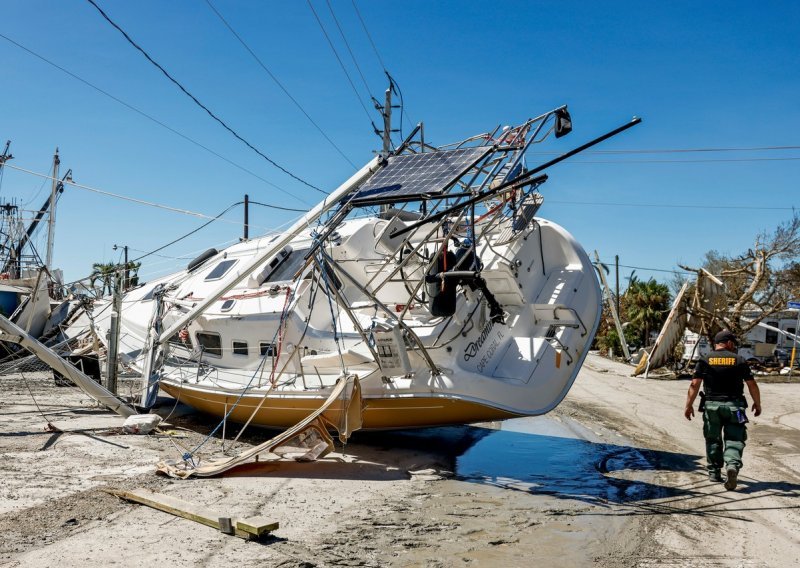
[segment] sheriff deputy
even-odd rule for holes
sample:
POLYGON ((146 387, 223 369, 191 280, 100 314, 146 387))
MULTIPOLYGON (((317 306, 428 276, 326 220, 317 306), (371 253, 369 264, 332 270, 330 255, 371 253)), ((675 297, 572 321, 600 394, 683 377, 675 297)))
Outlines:
POLYGON ((699 392, 701 396, 699 411, 703 411, 703 429, 706 445, 709 481, 723 482, 721 471, 723 464, 726 470, 725 489, 734 490, 737 485, 738 473, 742 466, 742 455, 747 437, 746 426, 747 421, 746 411, 748 405, 743 393, 745 383, 753 402, 752 409, 756 417, 762 412, 759 388, 746 361, 736 352, 737 340, 734 334, 728 330, 722 330, 714 336, 714 351, 699 359, 688 391, 684 414, 688 421, 694 416, 693 404, 699 392), (700 384, 704 385, 704 393, 700 391, 700 384))

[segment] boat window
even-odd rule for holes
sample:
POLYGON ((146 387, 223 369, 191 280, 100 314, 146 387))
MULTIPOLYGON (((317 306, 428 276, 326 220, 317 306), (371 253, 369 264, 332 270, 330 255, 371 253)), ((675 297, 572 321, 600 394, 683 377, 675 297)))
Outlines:
POLYGON ((217 357, 222 357, 222 346, 221 337, 219 333, 197 332, 196 335, 197 342, 202 349, 204 354, 217 357))
POLYGON ((217 264, 215 268, 205 277, 205 281, 217 280, 222 278, 230 269, 237 261, 237 259, 226 259, 217 264))
POLYGON ((262 357, 266 355, 267 356, 274 356, 275 351, 274 344, 269 342, 260 342, 259 344, 260 354, 262 357))
POLYGON ((247 342, 243 341, 233 341, 233 353, 236 355, 248 355, 248 346, 247 342))
POLYGON ((264 282, 274 282, 290 280, 302 265, 304 261, 304 257, 309 249, 301 249, 297 250, 293 250, 286 256, 282 258, 276 257, 273 261, 278 260, 280 264, 270 275, 264 282))
POLYGON ((231 310, 236 301, 235 299, 229 299, 224 301, 220 309, 221 309, 222 312, 226 312, 231 310))

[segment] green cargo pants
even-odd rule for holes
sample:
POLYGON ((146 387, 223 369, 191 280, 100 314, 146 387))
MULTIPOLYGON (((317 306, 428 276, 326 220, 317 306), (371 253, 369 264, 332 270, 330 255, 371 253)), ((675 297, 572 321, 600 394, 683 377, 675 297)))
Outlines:
POLYGON ((709 472, 733 466, 738 470, 742 468, 742 455, 747 437, 746 425, 738 422, 735 415, 737 409, 746 410, 747 406, 746 401, 706 401, 703 417, 704 425, 703 430, 706 443, 706 448, 709 472))

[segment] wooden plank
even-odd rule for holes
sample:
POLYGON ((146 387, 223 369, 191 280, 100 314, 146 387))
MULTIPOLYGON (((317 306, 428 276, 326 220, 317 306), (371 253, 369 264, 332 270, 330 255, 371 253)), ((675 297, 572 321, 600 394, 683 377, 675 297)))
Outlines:
POLYGON ((120 498, 148 506, 152 508, 214 528, 228 534, 233 534, 238 537, 246 539, 257 539, 265 533, 279 528, 279 523, 269 523, 264 517, 255 517, 241 521, 189 502, 142 488, 130 491, 107 489, 105 491, 120 498))
POLYGON ((279 529, 279 522, 271 522, 265 517, 258 516, 236 521, 236 529, 243 531, 256 537, 260 537, 265 533, 279 529))

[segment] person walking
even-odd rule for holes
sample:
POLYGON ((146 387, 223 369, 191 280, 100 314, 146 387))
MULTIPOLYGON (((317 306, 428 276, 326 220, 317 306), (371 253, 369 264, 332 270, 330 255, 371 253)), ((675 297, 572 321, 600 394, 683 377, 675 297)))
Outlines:
POLYGON ((716 482, 723 481, 721 470, 724 465, 726 471, 725 488, 732 491, 737 487, 738 473, 742 466, 742 455, 747 437, 746 426, 747 401, 744 396, 745 383, 753 402, 752 407, 755 416, 759 416, 762 410, 759 388, 746 361, 736 351, 737 340, 734 334, 728 330, 722 330, 714 336, 714 350, 698 361, 687 395, 684 414, 688 421, 695 415, 693 405, 698 393, 702 396, 699 411, 703 411, 703 431, 706 445, 709 479, 716 482), (699 392, 702 384, 705 392, 699 392))

